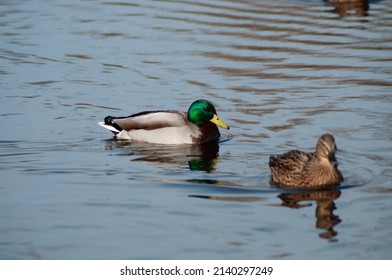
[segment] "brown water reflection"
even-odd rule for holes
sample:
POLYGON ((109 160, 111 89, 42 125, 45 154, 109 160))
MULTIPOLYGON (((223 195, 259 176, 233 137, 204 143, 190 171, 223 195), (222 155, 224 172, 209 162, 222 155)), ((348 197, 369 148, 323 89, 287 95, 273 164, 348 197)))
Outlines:
MULTIPOLYGON (((335 189, 333 190, 323 190, 300 192, 289 192, 280 194, 277 196, 282 202, 281 206, 282 206, 294 209, 299 209, 313 206, 313 201, 316 202, 315 213, 315 228, 323 230, 323 232, 319 233, 319 237, 334 242, 339 240, 335 238, 339 233, 333 228, 342 221, 338 216, 334 214, 334 210, 336 210, 335 200, 339 198, 341 194, 340 190, 335 189)), ((189 197, 213 200, 227 202, 231 202, 250 203, 264 201, 269 198, 265 196, 242 196, 213 195, 209 196, 203 195, 190 195, 189 197)), ((214 183, 213 181, 208 183, 214 183)), ((273 204, 272 206, 277 206, 273 204)))
POLYGON ((341 219, 336 215, 333 212, 336 208, 334 201, 340 197, 341 191, 337 190, 324 190, 322 191, 316 191, 296 193, 283 193, 278 196, 282 201, 282 206, 296 209, 306 207, 311 207, 312 205, 311 201, 315 201, 316 203, 315 215, 316 219, 315 227, 319 229, 323 229, 325 231, 321 233, 320 232, 319 237, 328 239, 331 241, 338 241, 332 238, 339 234, 334 229, 335 226, 341 222, 341 219))
POLYGON ((337 14, 342 17, 350 16, 363 17, 368 15, 369 5, 368 0, 325 0, 325 2, 326 2, 334 8, 332 12, 337 14))
MULTIPOLYGON (((367 27, 362 25, 361 19, 344 20, 340 18, 351 16, 359 17, 368 15, 369 3, 363 0, 351 1, 325 1, 325 9, 320 12, 320 3, 306 3, 299 1, 286 2, 284 7, 272 2, 264 1, 230 2, 230 6, 218 1, 210 4, 197 1, 191 2, 181 2, 181 8, 170 14, 156 16, 158 20, 189 25, 193 27, 191 34, 197 34, 202 35, 203 40, 199 42, 196 36, 191 39, 197 44, 203 45, 210 40, 210 45, 216 45, 216 48, 201 48, 199 54, 203 57, 212 60, 205 67, 211 72, 225 77, 229 80, 252 80, 255 85, 261 82, 268 84, 271 90, 280 90, 277 86, 278 80, 283 88, 289 85, 292 92, 298 86, 296 82, 307 81, 307 88, 317 88, 323 84, 338 83, 343 85, 390 86, 390 82, 387 78, 373 77, 368 79, 360 73, 372 72, 372 68, 377 67, 377 63, 373 59, 367 63, 350 63, 351 59, 367 60, 373 51, 376 56, 378 50, 374 49, 374 44, 369 43, 367 27), (331 18, 331 13, 338 14, 339 18, 331 18), (352 52, 353 48, 362 52, 352 52)), ((386 37, 379 39, 371 38, 372 43, 376 40, 383 46, 379 51, 387 51, 391 49, 386 37)), ((256 87, 247 93, 258 94, 260 90, 266 91, 266 87, 256 87)), ((382 32, 383 19, 377 19, 377 7, 372 16, 378 21, 382 32)), ((194 80, 192 84, 207 85, 202 81, 194 80)), ((381 54, 380 59, 386 62, 390 60, 381 54)), ((209 89, 215 87, 208 84, 209 89)), ((389 26, 388 21, 384 25, 389 26)), ((238 88, 238 85, 230 89, 238 88)))

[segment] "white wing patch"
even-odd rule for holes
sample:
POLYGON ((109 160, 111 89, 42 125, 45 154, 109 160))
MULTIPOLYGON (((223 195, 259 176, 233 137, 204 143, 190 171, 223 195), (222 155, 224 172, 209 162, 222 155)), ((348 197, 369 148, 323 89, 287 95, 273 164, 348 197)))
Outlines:
POLYGON ((107 125, 103 122, 98 122, 99 125, 107 129, 116 133, 117 133, 121 132, 119 131, 115 128, 109 125, 107 125))

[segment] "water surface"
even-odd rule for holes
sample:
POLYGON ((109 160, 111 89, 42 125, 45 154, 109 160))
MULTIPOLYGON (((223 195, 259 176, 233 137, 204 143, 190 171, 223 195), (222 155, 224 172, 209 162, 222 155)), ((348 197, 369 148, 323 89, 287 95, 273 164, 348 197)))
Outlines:
POLYGON ((3 1, 0 5, 0 99, 2 127, 0 142, 0 221, 0 259, 392 259, 392 254, 392 31, 392 1, 373 1, 356 4, 329 4, 323 1, 266 1, 41 1, 3 1), (231 126, 229 131, 222 130, 222 140, 216 144, 197 146, 168 146, 135 144, 112 139, 111 134, 96 124, 108 115, 127 115, 145 110, 170 109, 185 110, 197 98, 206 98, 214 103, 221 118, 231 126), (292 149, 312 151, 319 136, 328 132, 335 136, 339 150, 337 157, 345 180, 341 187, 331 190, 305 192, 273 188, 269 180, 268 156, 292 149))

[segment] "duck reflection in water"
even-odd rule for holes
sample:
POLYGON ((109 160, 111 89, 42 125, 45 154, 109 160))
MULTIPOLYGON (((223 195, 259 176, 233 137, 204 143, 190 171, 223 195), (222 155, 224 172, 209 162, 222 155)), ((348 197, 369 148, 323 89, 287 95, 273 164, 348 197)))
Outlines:
POLYGON ((324 0, 327 4, 328 5, 333 7, 334 8, 332 12, 336 13, 337 14, 341 17, 353 16, 356 17, 364 17, 368 15, 369 5, 368 0, 324 0))
MULTIPOLYGON (((338 234, 334 227, 341 222, 341 218, 333 213, 336 208, 334 201, 335 200, 340 197, 341 191, 336 189, 331 190, 325 190, 305 191, 281 193, 278 197, 283 203, 279 205, 294 209, 298 209, 312 206, 312 201, 316 202, 315 216, 316 220, 315 227, 324 231, 319 234, 319 237, 327 239, 332 242, 338 241, 334 237, 338 234)), ((226 196, 204 195, 189 195, 189 197, 205 199, 228 202, 234 202, 247 203, 263 201, 268 199, 267 197, 259 196, 226 196)), ((209 183, 213 184, 225 185, 223 182, 217 181, 209 183)))
POLYGON ((157 163, 165 163, 182 165, 186 163, 191 171, 197 171, 214 172, 218 161, 219 151, 219 143, 216 141, 212 141, 207 143, 190 145, 186 144, 182 145, 169 145, 149 144, 147 145, 135 143, 129 141, 117 140, 108 140, 106 144, 106 149, 124 149, 126 152, 118 154, 122 156, 130 156, 132 157, 131 161, 141 161, 157 163))
POLYGON ((315 216, 316 218, 316 228, 322 229, 325 231, 321 233, 320 232, 319 237, 328 239, 331 241, 338 241, 332 238, 337 235, 337 231, 334 230, 334 226, 335 226, 341 222, 339 216, 335 215, 333 212, 336 208, 334 201, 339 198, 341 193, 340 190, 334 189, 336 190, 325 190, 311 191, 292 193, 283 193, 278 196, 282 201, 282 206, 298 209, 299 208, 308 207, 312 206, 311 200, 316 202, 315 216))

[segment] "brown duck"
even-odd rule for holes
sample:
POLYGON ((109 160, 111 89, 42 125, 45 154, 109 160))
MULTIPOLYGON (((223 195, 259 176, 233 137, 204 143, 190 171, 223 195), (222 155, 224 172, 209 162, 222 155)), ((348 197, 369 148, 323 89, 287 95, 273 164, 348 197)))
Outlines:
POLYGON ((269 160, 269 164, 271 171, 271 181, 277 186, 303 188, 322 188, 336 186, 343 181, 343 177, 341 173, 337 168, 338 164, 335 155, 337 149, 334 137, 330 134, 323 134, 319 139, 316 146, 316 151, 313 153, 308 153, 297 150, 292 150, 280 155, 271 156, 269 160))

